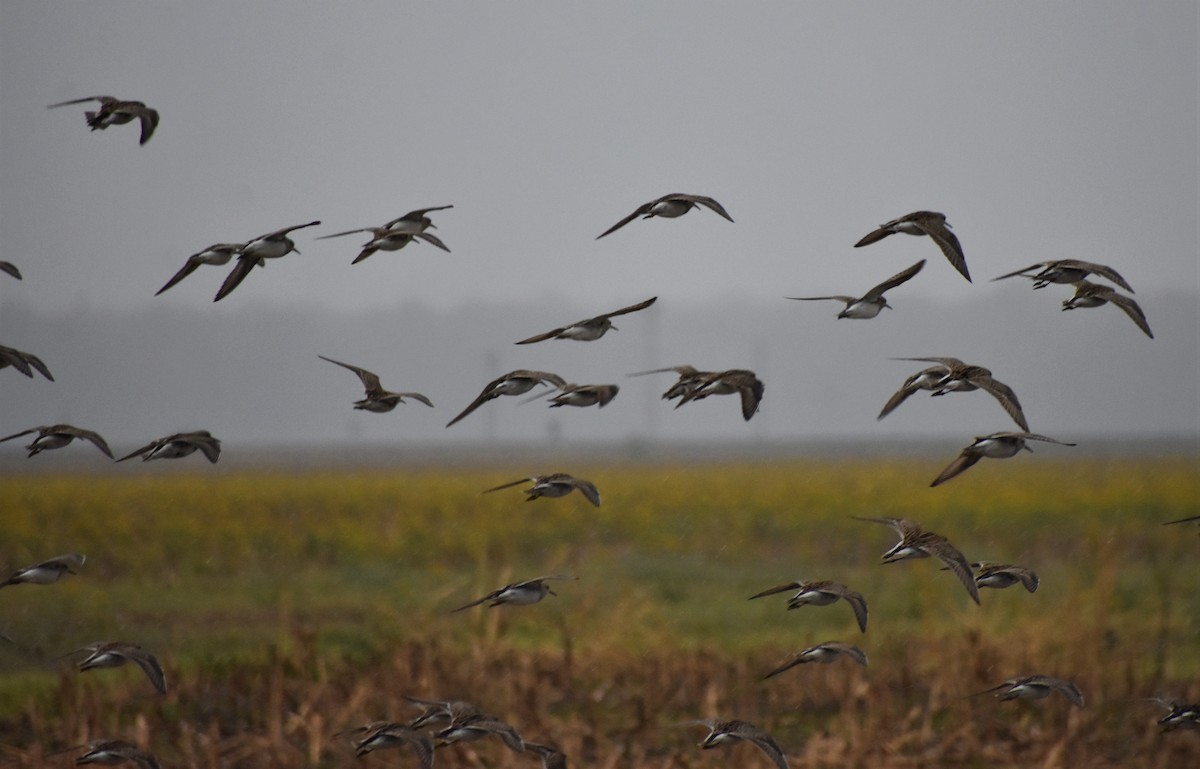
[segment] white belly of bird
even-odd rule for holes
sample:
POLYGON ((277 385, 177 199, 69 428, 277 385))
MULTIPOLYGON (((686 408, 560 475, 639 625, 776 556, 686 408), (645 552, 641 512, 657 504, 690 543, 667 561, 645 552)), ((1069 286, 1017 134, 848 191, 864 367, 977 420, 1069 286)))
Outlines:
POLYGON ((292 250, 293 244, 289 241, 278 241, 274 240, 262 241, 252 241, 243 249, 243 253, 252 256, 259 258, 278 258, 284 256, 292 250))
POLYGON ((1024 442, 1020 440, 1006 439, 985 439, 974 444, 974 448, 983 456, 991 458, 1009 458, 1014 456, 1024 447, 1024 442))
POLYGON ((850 304, 838 317, 842 317, 856 319, 867 319, 876 317, 881 311, 883 307, 882 303, 865 302, 860 301, 850 304))
POLYGON ((657 203, 649 209, 649 213, 659 217, 673 218, 681 216, 691 209, 692 205, 690 202, 667 200, 669 201, 661 201, 657 203))

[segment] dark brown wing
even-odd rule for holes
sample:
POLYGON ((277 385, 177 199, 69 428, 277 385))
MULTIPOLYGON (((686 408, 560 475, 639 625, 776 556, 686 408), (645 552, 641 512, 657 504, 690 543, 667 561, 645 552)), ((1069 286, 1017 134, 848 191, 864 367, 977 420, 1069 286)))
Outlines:
POLYGON ((1109 302, 1118 307, 1127 314, 1149 338, 1154 338, 1145 316, 1139 305, 1131 298, 1113 291, 1107 297, 1109 302))
POLYGON ((960 551, 943 538, 939 537, 922 543, 922 548, 943 562, 949 569, 962 583, 976 604, 981 604, 978 588, 975 581, 974 573, 966 559, 960 551))
POLYGON ((260 260, 254 256, 240 255, 233 268, 222 284, 214 298, 214 302, 219 301, 233 291, 250 273, 260 260))
POLYGON ((505 483, 485 490, 480 493, 489 493, 494 491, 513 487, 522 484, 531 482, 535 483, 540 480, 536 477, 528 477, 505 483))
POLYGON ((1105 265, 1078 260, 1074 260, 1068 259, 1055 263, 1064 267, 1080 269, 1096 274, 1118 285, 1131 293, 1136 293, 1124 278, 1115 270, 1105 265))
POLYGON ((419 232, 417 233, 413 233, 413 237, 419 239, 423 240, 449 253, 450 249, 446 246, 442 240, 433 234, 426 232, 419 232))
POLYGON ((600 493, 597 488, 592 482, 581 479, 572 479, 572 485, 581 492, 590 503, 597 507, 601 505, 600 493))
POLYGON ((141 131, 139 144, 143 145, 147 143, 153 134, 159 123, 159 114, 156 110, 143 106, 136 110, 140 123, 141 131))
POLYGON ((912 222, 929 236, 939 247, 955 269, 971 283, 971 280, 961 245, 956 235, 946 224, 944 218, 927 217, 915 218, 912 222))
POLYGON ((360 367, 356 366, 318 355, 319 358, 352 371, 358 376, 368 395, 382 394, 383 390, 380 379, 376 374, 360 367))
POLYGON ((920 260, 919 262, 889 278, 871 289, 864 295, 864 299, 881 297, 887 291, 909 280, 922 270, 926 260, 920 260))
POLYGON ((7 261, 0 261, 0 272, 3 272, 18 280, 22 280, 22 275, 17 266, 7 261))
POLYGON ((639 216, 648 212, 653 205, 663 200, 660 198, 641 205, 630 214, 620 220, 598 236, 596 239, 602 238, 628 224, 639 216))
POLYGON ((168 438, 158 439, 147 444, 131 453, 115 461, 122 462, 137 456, 146 454, 164 445, 171 440, 174 436, 168 438))
POLYGON ((642 310, 651 306, 656 302, 657 298, 656 296, 649 299, 596 317, 595 320, 620 316, 642 310))
POLYGON ((517 342, 514 344, 530 344, 555 338, 569 327, 560 327, 549 331, 517 342))
POLYGON ((85 103, 91 101, 98 101, 104 104, 116 103, 119 100, 110 96, 90 96, 48 105, 48 108, 53 108, 70 105, 85 103))
POLYGON ((980 461, 981 456, 965 449, 961 454, 946 467, 934 480, 931 484, 931 487, 935 487, 953 478, 962 473, 980 461))
POLYGON ((191 274, 203 263, 194 256, 190 256, 187 260, 182 268, 170 278, 164 286, 157 291, 155 295, 159 295, 175 285, 191 274))
POLYGON ((1025 268, 1015 271, 996 277, 990 280, 995 281, 1012 277, 1017 276, 1032 277, 1026 274, 1040 268, 1045 268, 1049 263, 1044 262, 1040 263, 1036 263, 1025 268))
POLYGON ((71 435, 77 438, 89 441, 110 458, 115 458, 111 451, 105 440, 96 432, 75 427, 68 425, 63 425, 56 431, 58 432, 71 435))
POLYGON ((3 442, 41 431, 42 427, 35 427, 1 438, 0 437, 0 442, 3 442))
POLYGON ((730 222, 734 221, 721 204, 711 197, 679 193, 675 193, 664 197, 654 202, 659 202, 663 200, 682 200, 705 206, 730 222))
POLYGON ((1009 415, 1024 431, 1028 431, 1029 427, 1020 403, 1011 387, 987 375, 968 376, 968 381, 995 397, 1009 415))
POLYGON ((293 231, 322 224, 320 220, 316 220, 308 223, 286 227, 266 234, 252 240, 258 240, 276 238, 287 235, 293 231))

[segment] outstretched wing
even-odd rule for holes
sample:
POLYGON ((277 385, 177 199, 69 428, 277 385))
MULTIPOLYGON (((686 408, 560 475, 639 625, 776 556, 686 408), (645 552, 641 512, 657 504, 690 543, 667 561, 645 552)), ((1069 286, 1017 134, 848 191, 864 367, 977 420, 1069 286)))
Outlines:
POLYGON ((381 381, 378 375, 363 368, 318 355, 319 358, 326 361, 340 366, 353 372, 358 376, 368 395, 382 391, 381 381))
POLYGON ((240 255, 233 268, 222 284, 214 298, 214 302, 219 301, 233 291, 250 273, 260 260, 254 256, 240 255))
POLYGON ((934 480, 930 485, 935 487, 953 478, 962 473, 980 461, 981 456, 973 452, 964 450, 960 455, 947 466, 934 480))
POLYGON ((908 268, 897 274, 892 276, 871 289, 864 295, 863 299, 880 297, 887 291, 909 280, 922 270, 926 260, 921 260, 908 268))
POLYGON ((641 302, 598 316, 598 319, 615 317, 639 311, 649 307, 656 302, 657 296, 641 302))

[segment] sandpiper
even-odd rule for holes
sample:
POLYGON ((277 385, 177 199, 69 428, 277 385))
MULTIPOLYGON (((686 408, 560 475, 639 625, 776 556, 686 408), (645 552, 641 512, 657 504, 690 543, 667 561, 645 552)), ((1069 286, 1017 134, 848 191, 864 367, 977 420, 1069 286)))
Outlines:
POLYGON ((117 460, 119 462, 141 455, 143 462, 155 459, 173 459, 185 457, 199 450, 212 463, 217 463, 221 449, 221 442, 206 431, 202 430, 184 433, 179 433, 155 440, 139 449, 117 460))
POLYGON ((1040 262, 1025 268, 996 277, 993 281, 1019 276, 1027 277, 1034 281, 1033 288, 1039 289, 1053 283, 1064 284, 1073 284, 1083 280, 1090 274, 1096 274, 1118 285, 1131 293, 1136 293, 1120 274, 1108 266, 1079 260, 1065 259, 1040 262), (1029 275, 1036 270, 1036 274, 1029 275))
POLYGON ((779 769, 789 769, 783 750, 770 734, 754 725, 740 720, 703 719, 688 723, 709 727, 709 733, 699 745, 703 749, 709 749, 736 743, 745 740, 751 742, 766 754, 776 765, 779 769))
POLYGON ((937 244, 954 268, 970 282, 971 280, 961 245, 943 213, 929 211, 917 211, 885 223, 858 241, 854 247, 862 247, 879 241, 895 233, 903 233, 916 236, 928 236, 937 244))
POLYGON ((900 541, 884 554, 881 559, 885 564, 908 559, 933 556, 941 560, 962 583, 975 603, 980 604, 979 594, 972 570, 963 554, 941 535, 923 530, 917 523, 903 518, 881 518, 850 516, 858 520, 880 523, 890 526, 901 536, 900 541))
POLYGON ((582 495, 596 507, 600 507, 600 495, 597 488, 592 482, 574 477, 565 473, 551 473, 553 474, 523 478, 485 490, 481 493, 488 493, 529 482, 534 485, 523 491, 529 495, 525 501, 532 501, 541 497, 555 498, 564 496, 578 489, 582 495))
POLYGON ((0 272, 3 272, 18 280, 22 280, 23 278, 21 273, 17 266, 10 262, 6 261, 0 260, 0 272))
POLYGON ((481 598, 454 609, 451 613, 458 612, 485 603, 491 608, 505 604, 520 605, 529 605, 539 602, 547 595, 557 595, 546 582, 550 580, 574 580, 578 578, 565 575, 548 575, 509 584, 491 592, 481 598))
POLYGON ((385 722, 372 724, 363 737, 355 743, 355 757, 360 758, 376 750, 398 748, 411 746, 418 757, 423 769, 432 769, 434 758, 434 750, 432 741, 427 735, 403 724, 385 722))
POLYGON ((898 358, 894 360, 902 360, 937 363, 937 366, 928 368, 908 378, 902 387, 890 399, 876 419, 881 419, 901 404, 910 395, 918 389, 931 390, 933 396, 940 396, 950 392, 965 392, 981 389, 994 397, 1009 415, 1023 430, 1028 431, 1029 427, 1016 393, 1011 387, 993 378, 990 370, 981 366, 969 364, 955 357, 919 357, 915 358, 898 358), (938 376, 939 367, 942 373, 938 376))
POLYGON ((404 229, 390 229, 385 226, 380 228, 369 227, 351 230, 320 237, 315 239, 325 239, 363 232, 372 232, 372 239, 362 246, 359 254, 350 264, 356 264, 368 258, 379 250, 390 251, 397 251, 415 240, 423 240, 447 252, 451 251, 439 238, 429 233, 418 230, 404 229))
POLYGON ((865 653, 858 647, 843 642, 831 641, 815 645, 800 652, 787 662, 763 676, 763 681, 801 664, 815 663, 830 664, 844 656, 865 667, 868 666, 868 659, 865 653))
POLYGON ((922 260, 872 288, 863 297, 854 297, 842 295, 836 295, 813 297, 784 297, 788 299, 805 301, 822 300, 836 300, 845 304, 845 308, 837 314, 837 318, 866 319, 874 318, 885 308, 892 309, 884 295, 887 291, 900 285, 915 276, 924 266, 926 260, 922 260))
POLYGON ((153 134, 159 122, 159 112, 148 107, 142 101, 120 100, 114 97, 99 95, 71 100, 48 105, 48 109, 94 101, 100 102, 100 108, 96 111, 85 111, 86 123, 93 131, 106 129, 109 125, 121 125, 139 119, 141 128, 140 145, 146 144, 153 134))
POLYGON ((391 392, 383 389, 378 375, 365 369, 319 355, 321 359, 345 368, 357 374, 365 390, 365 398, 354 403, 354 410, 364 410, 375 413, 383 413, 391 411, 407 397, 418 401, 433 408, 432 402, 425 396, 419 393, 411 392, 391 392))
POLYGON ((408 723, 409 727, 414 729, 429 726, 435 726, 442 728, 457 719, 483 712, 473 703, 461 700, 431 700, 402 695, 404 699, 422 708, 422 713, 408 723))
POLYGON ((744 420, 749 421, 758 410, 764 391, 764 386, 752 370, 735 370, 722 371, 700 376, 696 379, 695 384, 681 394, 676 409, 691 401, 700 400, 712 395, 739 394, 744 420))
POLYGON ((643 376, 657 373, 674 372, 679 375, 679 379, 660 397, 669 400, 682 397, 700 384, 704 378, 709 376, 715 372, 701 371, 687 364, 678 366, 656 369, 629 374, 630 377, 643 376))
POLYGON ((453 208, 452 204, 413 210, 382 225, 385 229, 410 232, 423 232, 429 228, 437 229, 427 213, 453 208))
POLYGON ((0 346, 0 370, 10 366, 29 378, 33 378, 33 370, 37 371, 50 381, 54 381, 54 378, 42 360, 35 355, 5 346, 0 346))
POLYGON ((609 330, 619 330, 611 323, 611 318, 643 310, 656 302, 657 296, 649 299, 605 314, 578 321, 570 325, 562 327, 516 342, 515 344, 529 344, 551 339, 568 339, 580 341, 592 341, 600 338, 609 330))
POLYGON ((1002 459, 1013 457, 1022 450, 1033 451, 1025 442, 1034 440, 1068 446, 1075 446, 1076 444, 1061 441, 1041 435, 1027 432, 999 432, 984 436, 977 436, 972 444, 964 448, 958 457, 939 474, 930 485, 935 487, 961 474, 985 457, 1002 459))
POLYGON ((0 439, 0 443, 37 432, 39 436, 25 447, 28 451, 28 457, 32 457, 42 451, 58 449, 66 446, 76 439, 89 441, 108 457, 113 459, 113 455, 105 440, 97 432, 79 428, 66 424, 35 427, 0 439))
POLYGON ((1078 687, 1070 681, 1045 675, 1032 675, 1008 680, 996 686, 978 693, 983 694, 996 692, 996 697, 1002 701, 1014 699, 1039 699, 1047 697, 1054 691, 1060 691, 1072 704, 1080 708, 1084 708, 1084 697, 1078 687))
MULTIPOLYGON (((566 406, 587 407, 595 405, 602 408, 615 398, 619 391, 619 386, 615 384, 565 384, 558 393, 549 398, 550 408, 566 406)), ((544 398, 546 393, 540 393, 522 402, 525 403, 544 398)))
POLYGON ((861 631, 866 632, 868 621, 868 606, 862 594, 841 583, 827 580, 790 582, 772 587, 750 596, 750 600, 783 592, 798 591, 788 600, 787 609, 792 610, 808 605, 819 606, 826 606, 843 599, 851 606, 861 631))
POLYGON ((640 216, 646 219, 656 217, 673 218, 681 216, 689 211, 697 205, 703 205, 729 221, 734 222, 721 204, 711 197, 679 193, 672 193, 643 204, 597 237, 599 239, 619 229, 640 216))
POLYGON ((98 668, 108 668, 121 666, 129 662, 135 662, 144 672, 157 691, 166 694, 165 677, 161 666, 155 657, 138 645, 116 641, 111 642, 98 642, 90 644, 70 653, 88 652, 88 656, 77 664, 78 669, 82 672, 98 668))
POLYGON ((1150 338, 1154 338, 1145 315, 1141 308, 1132 298, 1119 293, 1110 287, 1092 283, 1085 280, 1075 282, 1076 289, 1075 294, 1070 298, 1063 301, 1062 311, 1080 308, 1100 307, 1104 304, 1109 303, 1119 308, 1150 338))
POLYGON ((156 296, 168 290, 188 276, 202 265, 223 266, 240 253, 245 244, 235 243, 218 243, 210 246, 188 257, 183 267, 169 279, 167 283, 156 292, 156 296))
POLYGON ((447 428, 461 420, 485 403, 503 395, 522 395, 539 385, 548 383, 558 388, 564 387, 567 383, 562 377, 548 372, 525 370, 515 370, 493 380, 486 385, 480 395, 457 416, 446 425, 447 428))
POLYGON ((263 264, 266 259, 280 258, 291 252, 300 253, 296 248, 294 242, 288 235, 293 231, 322 224, 318 219, 308 223, 292 226, 271 232, 248 241, 238 252, 236 264, 223 283, 214 298, 214 302, 222 299, 234 290, 248 275, 256 265, 263 264))
POLYGON ((500 738, 506 746, 515 752, 525 752, 524 740, 514 727, 494 716, 478 713, 456 719, 448 726, 435 734, 439 747, 457 742, 471 741, 493 736, 500 738))
POLYGON ((976 562, 971 564, 972 568, 976 570, 975 581, 979 587, 1002 589, 1018 584, 1022 584, 1029 593, 1035 593, 1041 583, 1037 574, 1028 568, 1016 565, 988 562, 976 562))
POLYGON ((1191 730, 1200 730, 1200 705, 1178 700, 1159 698, 1153 698, 1152 701, 1168 708, 1169 712, 1155 723, 1161 727, 1161 734, 1178 729, 1191 730))
POLYGON ((121 740, 94 741, 86 746, 88 751, 76 758, 75 763, 79 765, 95 764, 104 765, 118 765, 124 763, 131 762, 141 769, 161 769, 158 759, 152 754, 142 750, 132 743, 121 740))
POLYGON ((27 567, 17 570, 6 580, 0 584, 0 588, 10 585, 27 584, 36 584, 40 585, 51 584, 58 581, 64 574, 76 574, 86 561, 86 555, 79 553, 72 553, 57 556, 27 567))

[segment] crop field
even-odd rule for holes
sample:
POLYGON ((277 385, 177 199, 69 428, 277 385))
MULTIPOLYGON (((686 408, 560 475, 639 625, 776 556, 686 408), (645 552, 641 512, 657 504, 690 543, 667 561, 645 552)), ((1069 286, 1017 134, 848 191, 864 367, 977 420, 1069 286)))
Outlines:
MULTIPOLYGON (((154 752, 166 767, 419 767, 412 750, 380 751, 359 760, 341 731, 375 720, 407 721, 419 711, 402 696, 470 700, 514 725, 527 740, 560 746, 573 769, 772 769, 771 760, 749 743, 702 752, 703 718, 739 718, 765 728, 784 746, 791 767, 1183 767, 1200 765, 1200 731, 1159 733, 1157 697, 1200 701, 1200 541, 1194 524, 1161 525, 1200 513, 1200 464, 1196 457, 1063 460, 986 462, 941 488, 927 488, 940 465, 914 459, 592 464, 560 468, 597 483, 604 503, 595 509, 580 494, 526 503, 519 488, 479 493, 529 472, 525 467, 290 472, 154 469, 138 474, 0 475, 0 568, 11 571, 61 553, 86 553, 84 568, 52 585, 15 585, 0 589, 0 703, 0 763, 15 767, 69 767, 81 750, 53 753, 97 739, 128 739, 154 752), (850 516, 904 516, 950 539, 969 559, 1024 564, 1041 575, 1038 591, 984 589, 980 607, 935 559, 880 563, 897 538, 890 528, 850 516), (67 654, 93 641, 135 642, 155 654, 164 666, 169 692, 158 695, 136 665, 78 673, 67 654), (870 626, 861 633, 846 602, 786 611, 788 593, 746 600, 769 586, 800 579, 836 579, 865 594, 870 626), (1082 710, 1061 697, 1003 702, 980 691, 1029 673, 1070 678, 1087 698, 1082 710), (556 573, 568 576, 539 604, 451 611, 507 583, 556 573), (764 681, 763 676, 804 648, 831 639, 860 645, 871 664, 802 665, 764 681)), ((490 739, 438 749, 436 767, 537 767, 539 759, 490 739)))

